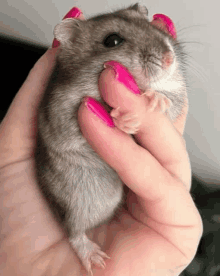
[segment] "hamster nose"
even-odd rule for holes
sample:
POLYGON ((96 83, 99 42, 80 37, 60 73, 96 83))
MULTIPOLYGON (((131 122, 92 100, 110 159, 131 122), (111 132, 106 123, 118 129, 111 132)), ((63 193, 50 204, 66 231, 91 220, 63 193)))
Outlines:
POLYGON ((173 63, 174 59, 173 53, 170 51, 166 51, 168 52, 163 53, 162 58, 162 68, 164 69, 168 69, 171 65, 173 63))

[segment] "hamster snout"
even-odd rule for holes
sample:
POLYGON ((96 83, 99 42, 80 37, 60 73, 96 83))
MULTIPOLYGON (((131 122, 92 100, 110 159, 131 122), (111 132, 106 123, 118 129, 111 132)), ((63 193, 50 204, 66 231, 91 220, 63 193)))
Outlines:
POLYGON ((174 57, 172 52, 170 51, 166 52, 165 52, 162 57, 162 68, 166 70, 167 69, 171 66, 174 60, 174 57))

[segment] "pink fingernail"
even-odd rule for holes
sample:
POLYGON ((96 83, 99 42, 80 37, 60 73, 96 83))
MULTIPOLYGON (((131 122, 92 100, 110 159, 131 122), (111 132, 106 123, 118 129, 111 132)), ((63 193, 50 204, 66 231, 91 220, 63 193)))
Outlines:
POLYGON ((76 7, 74 7, 64 16, 63 20, 67 18, 77 18, 82 14, 81 10, 76 7))
POLYGON ((153 16, 153 21, 158 20, 162 20, 165 25, 166 25, 167 29, 173 38, 176 39, 177 37, 175 26, 171 19, 167 16, 163 14, 156 14, 154 15, 153 16))
POLYGON ((56 48, 56 47, 60 46, 60 43, 55 37, 52 44, 52 48, 56 48))
POLYGON ((119 63, 116 61, 109 61, 104 63, 104 67, 107 68, 109 67, 113 69, 115 73, 116 77, 116 81, 117 80, 122 83, 131 91, 135 94, 140 94, 140 91, 136 82, 134 78, 127 69, 127 68, 123 66, 119 63))
POLYGON ((83 99, 83 100, 87 108, 104 122, 107 126, 112 127, 114 127, 115 126, 113 121, 111 117, 101 104, 96 100, 90 97, 87 97, 83 99))
MULTIPOLYGON (((81 10, 75 7, 74 7, 64 16, 63 20, 67 18, 77 18, 82 14, 81 10)), ((60 46, 60 42, 56 39, 54 39, 52 44, 52 48, 56 48, 56 47, 60 46)))

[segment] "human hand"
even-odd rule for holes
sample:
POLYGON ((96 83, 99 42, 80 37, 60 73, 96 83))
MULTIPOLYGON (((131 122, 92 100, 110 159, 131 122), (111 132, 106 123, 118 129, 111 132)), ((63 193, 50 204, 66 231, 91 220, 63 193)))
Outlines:
MULTIPOLYGON (((191 185, 191 170, 188 156, 182 135, 184 128, 187 110, 187 99, 182 115, 173 123, 158 109, 149 111, 150 102, 148 98, 133 93, 123 84, 115 79, 115 70, 110 67, 102 72, 99 82, 100 92, 105 102, 114 109, 120 108, 120 112, 139 114, 141 124, 138 131, 133 138, 116 127, 110 127, 102 122, 104 111, 98 119, 99 114, 94 115, 95 106, 88 108, 90 101, 89 97, 79 109, 79 123, 83 134, 91 146, 117 173, 128 188, 127 200, 118 220, 108 225, 106 251, 111 257, 111 261, 107 261, 105 275, 123 275, 153 275, 157 276, 174 275, 179 275, 192 260, 196 252, 202 233, 202 224, 200 216, 189 193, 191 185)), ((104 121, 112 126, 112 118, 106 113, 104 121)))
MULTIPOLYGON (((167 118, 162 114, 155 113, 147 114, 143 132, 135 136, 139 145, 128 135, 116 128, 109 128, 82 104, 79 111, 79 122, 83 133, 90 144, 105 161, 116 170, 121 178, 128 187, 127 201, 125 206, 115 220, 92 231, 93 240, 103 246, 104 251, 112 258, 106 261, 106 270, 94 268, 94 275, 164 275, 178 275, 191 261, 197 248, 202 231, 201 220, 189 193, 191 173, 189 162, 184 143, 182 138, 167 118), (165 131, 160 132, 161 127, 165 127, 165 131)), ((33 156, 36 139, 36 113, 39 102, 53 68, 56 49, 50 49, 36 64, 18 93, 0 127, 0 200, 1 204, 0 213, 2 220, 1 234, 0 263, 1 272, 5 275, 87 275, 77 257, 72 250, 67 238, 53 217, 37 186, 35 174, 35 165, 33 156)), ((127 100, 134 95, 114 80, 110 69, 105 69, 100 78, 100 90, 106 102, 114 108, 114 98, 118 106, 123 102, 125 107, 134 110, 127 100)), ((182 132, 183 128, 179 127, 178 131, 182 132)))

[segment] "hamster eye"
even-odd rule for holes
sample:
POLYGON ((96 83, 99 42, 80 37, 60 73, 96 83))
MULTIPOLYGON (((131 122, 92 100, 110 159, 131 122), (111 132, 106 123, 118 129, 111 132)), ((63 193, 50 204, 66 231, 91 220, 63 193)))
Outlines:
POLYGON ((120 34, 114 33, 109 35, 104 39, 103 43, 105 47, 114 47, 119 45, 125 40, 118 35, 120 34))

